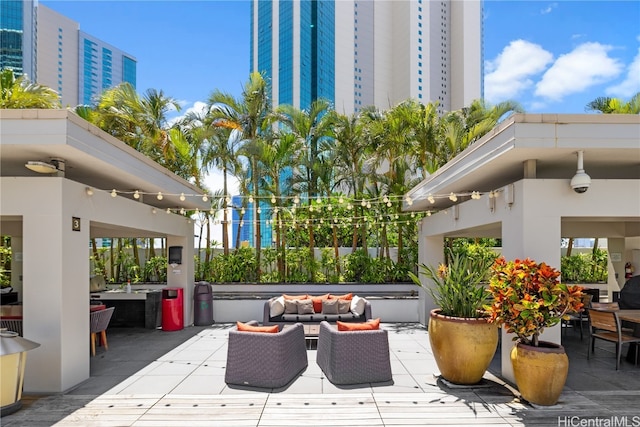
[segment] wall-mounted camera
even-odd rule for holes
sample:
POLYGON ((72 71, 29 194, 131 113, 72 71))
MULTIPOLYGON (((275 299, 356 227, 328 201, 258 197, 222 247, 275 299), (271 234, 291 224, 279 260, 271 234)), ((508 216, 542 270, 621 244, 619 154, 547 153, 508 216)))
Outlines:
POLYGON ((577 152, 578 157, 577 172, 571 180, 570 184, 572 189, 577 193, 581 194, 586 192, 590 186, 591 182, 591 179, 589 175, 585 173, 583 165, 583 150, 577 152))

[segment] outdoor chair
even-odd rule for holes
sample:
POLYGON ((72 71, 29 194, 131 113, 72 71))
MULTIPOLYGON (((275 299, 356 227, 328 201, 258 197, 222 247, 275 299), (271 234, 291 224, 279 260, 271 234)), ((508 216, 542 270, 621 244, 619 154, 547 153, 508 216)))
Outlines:
POLYGON ((569 320, 562 320, 564 329, 570 326, 575 326, 579 325, 580 331, 580 340, 583 341, 583 324, 587 324, 588 329, 588 316, 587 312, 589 307, 590 307, 593 295, 589 294, 583 294, 581 301, 583 305, 582 309, 578 312, 569 313, 569 320))
POLYGON ((331 383, 341 385, 385 382, 393 380, 390 363, 390 355, 387 331, 382 329, 374 330, 350 331, 339 331, 327 322, 321 321, 317 349, 317 363, 331 383))
MULTIPOLYGON (((622 331, 620 320, 616 311, 608 311, 600 309, 589 309, 588 314, 591 332, 590 335, 590 341, 587 355, 589 359, 591 353, 594 353, 596 339, 600 339, 606 341, 611 342, 616 344, 616 370, 619 370, 620 361, 622 350, 622 345, 626 343, 640 343, 640 337, 635 337, 622 331)), ((636 351, 635 363, 637 366, 637 353, 636 351)))
POLYGON ((10 316, 8 317, 4 317, 0 318, 0 328, 5 328, 9 331, 17 332, 19 336, 23 336, 22 316, 10 316))
MULTIPOLYGON (((283 329, 276 333, 254 332, 231 330, 229 332, 227 359, 225 378, 225 383, 245 386, 267 388, 278 388, 283 387, 289 383, 308 366, 305 338, 302 323, 297 323, 283 329)), ((248 323, 258 325, 257 320, 248 323)))
POLYGON ((108 344, 106 335, 106 331, 115 308, 112 307, 101 310, 90 312, 90 330, 91 352, 92 356, 95 356, 96 352, 96 343, 97 335, 99 332, 101 345, 104 346, 105 350, 108 350, 108 344))

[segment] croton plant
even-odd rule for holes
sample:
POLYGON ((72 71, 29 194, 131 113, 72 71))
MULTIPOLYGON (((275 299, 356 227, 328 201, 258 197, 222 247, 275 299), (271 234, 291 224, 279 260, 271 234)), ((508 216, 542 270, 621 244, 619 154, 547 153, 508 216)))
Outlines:
POLYGON ((569 286, 560 282, 560 272, 544 263, 537 263, 531 259, 506 261, 504 257, 499 257, 493 265, 490 280, 490 292, 493 298, 490 305, 484 306, 490 316, 489 322, 495 322, 506 327, 506 331, 515 334, 514 340, 520 340, 523 344, 539 346, 538 338, 544 329, 558 324, 563 318, 568 319, 568 313, 581 311, 583 305, 581 301, 582 293, 582 288, 578 286, 569 286))

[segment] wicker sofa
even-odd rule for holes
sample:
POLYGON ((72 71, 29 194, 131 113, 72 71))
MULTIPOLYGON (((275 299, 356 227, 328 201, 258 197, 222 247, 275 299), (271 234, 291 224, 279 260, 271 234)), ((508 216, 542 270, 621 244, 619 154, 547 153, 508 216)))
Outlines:
POLYGON ((324 321, 320 323, 319 335, 316 358, 317 363, 331 383, 339 385, 371 383, 375 383, 392 381, 392 373, 390 363, 390 354, 387 331, 382 329, 374 330, 350 331, 339 331, 333 326, 324 321))
MULTIPOLYGON (((264 303, 263 318, 263 325, 272 325, 276 324, 280 326, 288 324, 302 323, 307 324, 318 324, 323 321, 332 322, 338 321, 349 322, 363 322, 372 319, 372 311, 370 302, 364 298, 356 296, 352 296, 354 300, 361 300, 360 307, 364 307, 360 314, 357 310, 350 310, 346 313, 338 314, 328 314, 320 312, 315 312, 311 314, 285 313, 273 315, 272 307, 276 299, 281 297, 272 297, 264 303)), ((319 297, 310 294, 309 297, 319 297)))

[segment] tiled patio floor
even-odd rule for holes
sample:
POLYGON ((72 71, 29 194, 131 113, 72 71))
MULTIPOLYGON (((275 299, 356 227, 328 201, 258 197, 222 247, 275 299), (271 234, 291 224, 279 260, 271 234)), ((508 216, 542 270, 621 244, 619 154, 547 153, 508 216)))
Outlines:
POLYGON ((563 342, 570 358, 570 374, 559 403, 551 407, 535 407, 519 399, 516 390, 499 378, 499 350, 482 385, 475 387, 452 387, 439 380, 425 328, 417 324, 383 324, 389 332, 393 378, 392 383, 338 387, 328 382, 315 362, 316 350, 308 350, 309 367, 286 388, 266 390, 227 386, 224 382, 228 330, 232 325, 224 324, 207 327, 190 327, 174 332, 110 328, 109 333, 109 352, 101 348, 91 362, 91 378, 67 394, 51 396, 23 396, 24 408, 0 420, 1 426, 182 426, 271 426, 296 426, 477 425, 530 425, 549 426, 604 425, 607 421, 616 425, 640 425, 640 368, 626 362, 616 372, 612 346, 597 347, 595 359, 586 360, 586 340, 581 342, 577 333, 568 331, 563 342))

